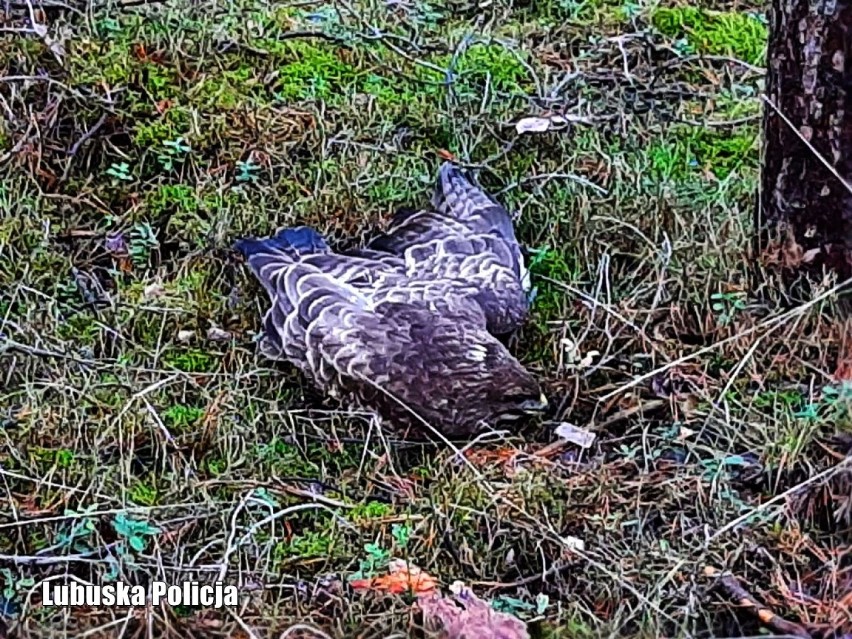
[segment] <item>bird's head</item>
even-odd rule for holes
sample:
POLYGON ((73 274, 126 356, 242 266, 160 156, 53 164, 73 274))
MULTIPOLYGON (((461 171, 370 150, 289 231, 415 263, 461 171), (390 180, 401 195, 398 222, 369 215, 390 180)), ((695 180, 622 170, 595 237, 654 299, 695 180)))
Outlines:
POLYGON ((549 407, 548 401, 539 384, 532 374, 518 364, 514 366, 507 366, 501 384, 501 394, 498 403, 501 421, 515 421, 534 416, 543 415, 549 407))
POLYGON ((457 352, 450 355, 444 354, 444 376, 442 381, 454 396, 453 402, 459 411, 458 419, 469 426, 475 423, 474 430, 482 427, 493 428, 507 422, 511 424, 524 421, 533 416, 542 415, 548 408, 548 402, 536 377, 522 365, 501 342, 483 330, 478 333, 469 333, 465 335, 468 347, 462 359, 457 352))

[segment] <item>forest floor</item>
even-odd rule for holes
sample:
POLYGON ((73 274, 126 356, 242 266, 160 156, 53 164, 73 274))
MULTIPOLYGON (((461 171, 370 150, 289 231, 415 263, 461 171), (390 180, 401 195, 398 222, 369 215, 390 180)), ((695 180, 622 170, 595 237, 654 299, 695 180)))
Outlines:
POLYGON ((6 0, 0 35, 0 559, 0 617, 21 637, 66 632, 75 636, 277 637, 296 624, 309 624, 336 638, 406 636, 421 622, 410 597, 354 588, 352 579, 385 575, 390 559, 408 559, 437 580, 443 592, 460 579, 480 597, 528 622, 532 636, 738 637, 759 634, 760 622, 711 571, 729 571, 758 601, 817 636, 849 627, 851 481, 844 458, 852 422, 852 389, 832 380, 843 333, 830 319, 834 282, 819 282, 805 300, 781 294, 777 280, 751 250, 767 29, 762 6, 716 3, 542 0, 510 7, 498 0, 364 0, 103 2, 6 0), (547 457, 533 453, 556 440, 551 423, 475 444, 464 454, 378 434, 365 417, 323 401, 293 370, 261 359, 255 343, 265 298, 229 248, 234 239, 297 223, 314 225, 337 245, 355 245, 383 226, 397 207, 426 205, 442 155, 450 153, 477 168, 478 180, 515 214, 538 290, 532 318, 511 342, 512 351, 542 379, 559 419, 595 433, 588 449, 570 443, 547 457), (43 580, 76 579, 90 583, 220 577, 251 595, 239 609, 52 609, 39 605, 43 580), (517 122, 529 116, 541 131, 518 132, 517 122))

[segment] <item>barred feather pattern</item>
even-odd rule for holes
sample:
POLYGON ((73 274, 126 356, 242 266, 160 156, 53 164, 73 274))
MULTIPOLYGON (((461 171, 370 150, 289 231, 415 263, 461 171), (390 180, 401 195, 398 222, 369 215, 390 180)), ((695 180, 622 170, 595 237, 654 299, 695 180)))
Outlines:
POLYGON ((236 244, 271 300, 264 317, 261 350, 268 357, 292 362, 326 394, 375 412, 396 429, 407 429, 411 435, 430 435, 433 428, 448 437, 465 437, 523 416, 522 407, 543 397, 537 381, 492 333, 520 322, 527 309, 518 302, 523 295, 510 219, 508 231, 497 213, 484 218, 475 205, 464 204, 458 197, 441 204, 449 213, 458 210, 459 219, 449 219, 443 237, 434 218, 426 227, 402 226, 402 236, 384 235, 391 240, 346 253, 333 253, 319 233, 307 227, 287 228, 270 238, 240 240, 236 244), (423 230, 425 236, 414 242, 415 227, 423 230))
POLYGON ((406 262, 408 276, 463 280, 474 289, 473 297, 483 310, 489 331, 497 335, 508 333, 520 327, 528 316, 530 280, 508 211, 466 177, 456 166, 448 162, 441 166, 431 209, 397 214, 388 231, 372 241, 368 248, 402 256, 406 262))

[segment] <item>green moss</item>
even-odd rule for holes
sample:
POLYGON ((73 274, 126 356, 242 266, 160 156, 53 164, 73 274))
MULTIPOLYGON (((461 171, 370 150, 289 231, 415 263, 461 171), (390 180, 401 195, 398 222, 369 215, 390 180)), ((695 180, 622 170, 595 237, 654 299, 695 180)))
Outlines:
POLYGON ((691 140, 691 147, 699 166, 711 170, 718 178, 723 179, 731 173, 744 165, 756 167, 757 161, 756 144, 758 136, 757 131, 741 133, 729 133, 704 129, 696 131, 691 140))
MULTIPOLYGON (((0 217, 0 243, 7 245, 13 236, 17 237, 20 233, 22 224, 20 219, 17 216, 7 215, 7 212, 11 211, 13 207, 13 198, 17 199, 13 193, 13 187, 9 185, 0 184, 0 213, 3 213, 0 217)), ((8 266, 5 264, 0 264, 0 266, 8 266)))
POLYGON ((99 405, 107 407, 116 408, 120 407, 126 399, 118 377, 110 373, 103 373, 99 376, 100 382, 91 390, 91 395, 94 405, 99 405))
POLYGON ((27 547, 35 551, 41 550, 50 546, 52 542, 46 533, 42 530, 30 529, 26 533, 26 539, 27 547))
POLYGON ((145 199, 148 209, 152 216, 158 216, 164 213, 182 210, 194 213, 198 210, 198 203, 195 197, 194 189, 188 185, 180 184, 164 184, 159 186, 147 194, 145 199))
POLYGON ((353 85, 358 72, 353 66, 343 61, 331 47, 302 42, 283 42, 265 42, 266 47, 272 47, 282 60, 283 64, 278 75, 277 94, 283 100, 324 99, 342 91, 347 87, 353 85))
MULTIPOLYGON (((521 51, 514 53, 503 46, 492 44, 478 44, 471 47, 457 59, 456 70, 458 77, 457 89, 470 91, 479 96, 487 81, 493 91, 509 93, 524 93, 530 84, 529 75, 521 59, 525 54, 521 51)), ((444 63, 448 66, 451 60, 447 59, 444 63)))
POLYGON ((409 91, 407 86, 401 88, 398 82, 394 83, 391 79, 374 73, 370 73, 361 81, 361 89, 364 93, 375 96, 379 105, 385 107, 393 107, 408 104, 417 100, 417 94, 409 91))
POLYGON ((94 22, 95 30, 102 42, 110 42, 125 39, 129 41, 133 36, 143 26, 143 19, 140 15, 128 12, 108 16, 104 15, 99 16, 94 22))
POLYGON ((684 145, 675 140, 663 139, 654 142, 648 146, 643 155, 649 165, 651 175, 655 181, 666 181, 683 178, 690 169, 692 161, 687 150, 684 145))
POLYGON ((79 345, 88 346, 93 346, 99 338, 101 331, 100 326, 95 322, 94 318, 84 313, 77 313, 68 316, 58 325, 57 332, 60 337, 66 340, 71 341, 79 345))
POLYGON ((320 469, 317 465, 306 460, 297 447, 286 443, 274 436, 268 443, 258 444, 254 447, 253 456, 261 468, 268 468, 275 473, 286 476, 296 476, 307 477, 316 476, 320 469))
POLYGON ((537 250, 530 261, 528 266, 536 285, 536 296, 534 302, 534 309, 536 314, 542 321, 546 321, 561 313, 565 292, 563 288, 551 282, 544 280, 535 281, 536 276, 542 276, 557 282, 570 282, 576 279, 577 269, 576 260, 565 251, 546 247, 537 250))
POLYGON ((378 519, 389 516, 393 513, 393 509, 391 505, 380 502, 376 502, 370 501, 356 506, 347 513, 347 518, 352 521, 359 521, 373 519, 378 519))
POLYGON ((67 469, 73 465, 75 458, 75 453, 71 450, 63 448, 55 451, 55 461, 58 468, 67 469))
POLYGON ((130 488, 128 496, 131 501, 142 506, 152 506, 157 504, 158 492, 155 486, 140 481, 133 484, 130 488))
POLYGON ((190 123, 190 115, 187 109, 174 106, 155 119, 142 118, 135 120, 136 124, 133 128, 133 144, 142 151, 161 147, 165 142, 174 140, 180 137, 185 137, 190 123))
POLYGON ((329 532, 323 531, 308 530, 297 535, 286 541, 279 542, 273 549, 273 566, 278 567, 290 560, 317 557, 332 557, 336 555, 334 539, 329 532))
POLYGON ((176 404, 169 407, 163 414, 164 421, 169 428, 179 431, 187 430, 194 426, 205 414, 204 409, 198 407, 176 404))
POLYGON ((142 84, 150 97, 156 101, 178 99, 184 92, 178 70, 172 67, 150 62, 140 63, 139 74, 142 84))
POLYGON ((367 197, 376 202, 401 204, 410 201, 416 197, 421 185, 418 181, 412 180, 411 176, 421 174, 425 167, 423 161, 419 158, 401 155, 394 159, 393 166, 388 169, 388 174, 379 180, 372 181, 366 190, 367 197))
POLYGON ((34 447, 29 450, 30 459, 43 469, 47 469, 53 467, 64 470, 67 470, 75 466, 76 458, 75 452, 66 448, 55 448, 34 447))
POLYGON ((738 130, 733 132, 720 129, 707 129, 691 127, 676 127, 670 136, 658 140, 651 144, 642 154, 649 166, 650 174, 658 181, 687 180, 690 174, 698 175, 705 171, 711 172, 719 179, 724 179, 742 167, 756 167, 757 155, 755 147, 758 133, 756 128, 738 130))
POLYGON ((137 61, 133 60, 130 40, 124 37, 105 41, 97 41, 86 38, 82 38, 72 43, 71 48, 71 55, 69 59, 70 69, 69 73, 75 84, 82 85, 92 85, 105 84, 110 87, 130 85, 134 71, 138 68, 137 61))
POLYGON ((262 80, 258 77, 255 68, 246 62, 239 61, 235 68, 214 72, 207 73, 201 80, 187 91, 187 95, 196 106, 204 110, 229 110, 248 105, 258 106, 270 103, 272 98, 262 80))
POLYGON ((185 276, 180 278, 176 283, 177 290, 182 293, 206 293, 205 283, 207 279, 207 276, 205 272, 201 270, 193 270, 185 276))
POLYGON ((229 464, 227 460, 218 456, 214 456, 203 459, 202 467, 212 476, 219 476, 225 474, 229 468, 229 464))
POLYGON ((145 202, 148 216, 154 219, 167 218, 167 223, 163 232, 168 236, 177 236, 191 246, 201 248, 205 245, 212 221, 220 218, 229 207, 237 207, 239 203, 239 195, 232 191, 211 190, 206 192, 200 192, 194 187, 184 184, 161 184, 145 194, 145 202))
POLYGON ((604 21, 605 22, 618 23, 624 20, 636 10, 631 2, 623 2, 619 0, 537 0, 530 4, 531 14, 541 22, 550 25, 555 25, 567 20, 587 23, 604 21))
POLYGON ((654 26, 662 33, 672 38, 684 39, 688 49, 698 53, 732 56, 755 65, 764 64, 768 31, 766 25, 754 15, 738 12, 718 12, 692 7, 661 7, 654 12, 651 19, 654 26))
POLYGON ((195 373, 208 372, 212 371, 215 365, 215 359, 209 354, 194 348, 188 348, 179 350, 168 350, 163 355, 163 361, 167 364, 185 372, 195 373))

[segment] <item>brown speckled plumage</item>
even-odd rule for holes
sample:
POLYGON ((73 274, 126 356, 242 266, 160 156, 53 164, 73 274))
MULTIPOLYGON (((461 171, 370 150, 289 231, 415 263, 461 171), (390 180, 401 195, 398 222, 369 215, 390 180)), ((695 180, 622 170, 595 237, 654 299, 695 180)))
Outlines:
POLYGON ((470 436, 484 429, 544 408, 538 383, 493 335, 516 329, 528 314, 524 266, 508 213, 469 181, 451 164, 442 165, 432 209, 398 216, 389 230, 365 248, 344 254, 333 253, 319 234, 306 227, 285 229, 272 238, 240 240, 236 245, 273 302, 264 319, 263 354, 295 363, 324 393, 376 412, 395 429, 413 427, 414 434, 429 434, 423 420, 448 437, 470 436))

